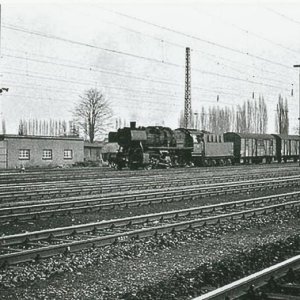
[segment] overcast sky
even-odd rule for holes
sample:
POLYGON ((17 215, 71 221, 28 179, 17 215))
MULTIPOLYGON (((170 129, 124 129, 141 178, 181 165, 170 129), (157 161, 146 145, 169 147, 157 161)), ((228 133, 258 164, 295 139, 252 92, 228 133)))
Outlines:
POLYGON ((115 116, 129 121, 136 120, 139 125, 163 124, 172 128, 178 127, 178 118, 184 104, 184 79, 185 47, 191 47, 192 91, 192 109, 199 112, 202 106, 235 106, 255 96, 263 95, 268 106, 269 120, 268 132, 274 132, 274 115, 279 94, 288 99, 291 128, 291 133, 295 133, 299 109, 299 70, 293 68, 293 64, 300 64, 300 2, 208 1, 127 1, 119 2, 115 1, 55 2, 24 2, 2 1, 0 85, 9 88, 9 92, 0 96, 2 116, 6 119, 7 133, 17 133, 19 118, 56 119, 71 120, 71 111, 83 91, 92 87, 100 88, 112 105, 115 116), (293 87, 295 96, 290 96, 293 87))

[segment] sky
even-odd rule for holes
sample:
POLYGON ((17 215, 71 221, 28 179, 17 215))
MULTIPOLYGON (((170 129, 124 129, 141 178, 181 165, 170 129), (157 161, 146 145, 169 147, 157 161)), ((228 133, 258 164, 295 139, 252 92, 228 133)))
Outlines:
POLYGON ((288 100, 290 120, 290 133, 296 133, 299 110, 299 70, 292 66, 300 63, 300 1, 143 1, 17 1, 1 1, 0 86, 10 88, 0 96, 0 114, 6 121, 6 133, 17 134, 19 119, 37 119, 72 120, 72 110, 85 90, 92 88, 100 89, 111 104, 115 118, 128 121, 137 121, 137 125, 164 125, 177 129, 179 116, 184 106, 185 47, 191 47, 192 108, 194 112, 217 105, 221 107, 235 107, 247 100, 257 99, 262 94, 267 104, 269 118, 268 133, 275 132, 274 117, 279 93, 288 100))

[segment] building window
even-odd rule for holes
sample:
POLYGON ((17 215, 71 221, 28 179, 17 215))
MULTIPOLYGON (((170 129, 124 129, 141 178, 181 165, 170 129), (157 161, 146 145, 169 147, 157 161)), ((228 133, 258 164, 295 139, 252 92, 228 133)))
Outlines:
POLYGON ((50 149, 45 149, 44 148, 43 153, 42 159, 45 160, 52 160, 52 150, 50 149))
POLYGON ((72 159, 73 157, 73 151, 69 149, 65 149, 64 152, 64 159, 72 159))
POLYGON ((19 152, 19 160, 30 160, 30 150, 28 149, 20 149, 19 152))

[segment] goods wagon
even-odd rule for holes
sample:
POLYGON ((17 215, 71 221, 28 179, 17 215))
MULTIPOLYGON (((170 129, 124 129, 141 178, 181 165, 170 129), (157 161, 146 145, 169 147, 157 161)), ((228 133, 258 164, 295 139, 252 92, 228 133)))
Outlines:
POLYGON ((287 162, 287 160, 293 160, 296 162, 299 157, 300 137, 295 135, 287 135, 273 134, 276 140, 276 158, 278 162, 287 162))
POLYGON ((273 135, 267 134, 262 134, 240 133, 229 132, 224 134, 225 141, 234 143, 234 155, 235 163, 271 163, 276 157, 276 139, 273 135))

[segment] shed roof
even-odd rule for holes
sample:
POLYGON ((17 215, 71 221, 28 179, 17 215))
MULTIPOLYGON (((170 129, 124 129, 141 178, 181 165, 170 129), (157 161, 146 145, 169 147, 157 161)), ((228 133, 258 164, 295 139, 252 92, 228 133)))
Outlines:
POLYGON ((92 143, 85 141, 84 143, 84 147, 87 148, 99 148, 101 149, 104 145, 106 143, 102 142, 96 142, 92 143))
POLYGON ((82 141, 83 143, 83 139, 76 136, 46 136, 28 135, 23 135, 5 134, 0 134, 0 140, 11 139, 29 139, 48 140, 56 140, 75 141, 82 141))

